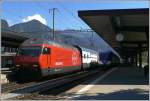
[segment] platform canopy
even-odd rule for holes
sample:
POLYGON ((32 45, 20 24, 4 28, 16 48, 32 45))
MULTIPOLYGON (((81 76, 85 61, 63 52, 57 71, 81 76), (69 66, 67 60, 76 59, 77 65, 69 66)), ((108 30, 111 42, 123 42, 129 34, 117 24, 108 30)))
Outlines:
POLYGON ((147 8, 140 8, 136 9, 122 9, 104 10, 86 10, 78 11, 78 16, 91 28, 96 32, 107 42, 114 48, 119 47, 121 47, 123 51, 135 51, 140 46, 142 50, 142 51, 147 50, 148 50, 149 30, 149 9, 147 8))
POLYGON ((29 35, 16 32, 13 31, 8 29, 3 29, 2 27, 1 32, 1 40, 2 38, 1 42, 2 46, 9 47, 19 47, 20 44, 25 40, 29 38, 28 35, 29 37, 29 35))

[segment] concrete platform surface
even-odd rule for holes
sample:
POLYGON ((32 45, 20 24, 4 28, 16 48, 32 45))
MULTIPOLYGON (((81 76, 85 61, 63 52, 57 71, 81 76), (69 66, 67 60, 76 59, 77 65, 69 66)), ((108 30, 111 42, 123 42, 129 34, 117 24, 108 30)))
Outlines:
POLYGON ((0 80, 1 78, 0 83, 3 84, 8 83, 10 81, 7 79, 7 75, 5 74, 0 74, 0 80))
POLYGON ((140 69, 133 67, 122 67, 118 68, 114 68, 106 73, 102 75, 97 74, 92 80, 88 80, 85 82, 84 82, 78 86, 71 89, 60 95, 61 96, 66 96, 67 99, 80 100, 148 100, 149 98, 149 79, 148 77, 144 77, 144 71, 140 69))

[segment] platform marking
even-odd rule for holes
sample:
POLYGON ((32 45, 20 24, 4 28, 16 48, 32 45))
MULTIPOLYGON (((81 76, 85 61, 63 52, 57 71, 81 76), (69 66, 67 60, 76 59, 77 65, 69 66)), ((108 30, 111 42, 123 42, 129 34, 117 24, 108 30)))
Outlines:
POLYGON ((107 76, 112 72, 116 70, 118 68, 114 68, 110 70, 101 76, 97 79, 92 82, 88 85, 81 89, 76 93, 75 94, 74 96, 66 97, 70 99, 71 98, 79 97, 83 95, 81 94, 83 94, 89 90, 93 87, 95 86, 95 84, 99 82, 107 76))
POLYGON ((7 94, 1 94, 1 100, 5 100, 11 98, 22 95, 22 94, 9 93, 7 94))

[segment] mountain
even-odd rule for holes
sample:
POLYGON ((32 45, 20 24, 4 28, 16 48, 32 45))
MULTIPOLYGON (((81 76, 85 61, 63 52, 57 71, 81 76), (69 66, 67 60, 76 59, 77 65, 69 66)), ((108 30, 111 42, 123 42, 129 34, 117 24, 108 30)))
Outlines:
POLYGON ((3 19, 1 19, 1 28, 4 29, 9 29, 9 25, 7 21, 3 19))
POLYGON ((52 36, 52 29, 47 26, 43 24, 39 21, 34 19, 34 20, 29 21, 27 22, 16 24, 12 26, 10 26, 10 29, 14 31, 19 32, 21 34, 22 33, 26 33, 31 35, 29 36, 36 37, 40 37, 40 39, 43 35, 44 33, 44 35, 48 34, 50 39, 52 36))
POLYGON ((16 24, 10 27, 10 29, 15 31, 22 32, 27 32, 28 33, 35 32, 39 33, 40 32, 47 32, 52 31, 50 30, 52 29, 47 26, 41 23, 40 21, 36 20, 32 20, 27 22, 16 24))

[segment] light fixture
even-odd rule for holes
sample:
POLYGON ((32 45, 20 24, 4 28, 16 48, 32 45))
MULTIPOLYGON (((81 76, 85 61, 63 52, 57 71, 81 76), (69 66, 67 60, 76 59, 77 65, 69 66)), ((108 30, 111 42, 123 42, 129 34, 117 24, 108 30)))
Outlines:
POLYGON ((38 65, 34 64, 33 67, 38 67, 38 65))
POLYGON ((16 65, 16 67, 20 67, 20 65, 16 65))
POLYGON ((116 36, 116 40, 120 42, 124 40, 124 35, 122 33, 118 33, 116 36))

